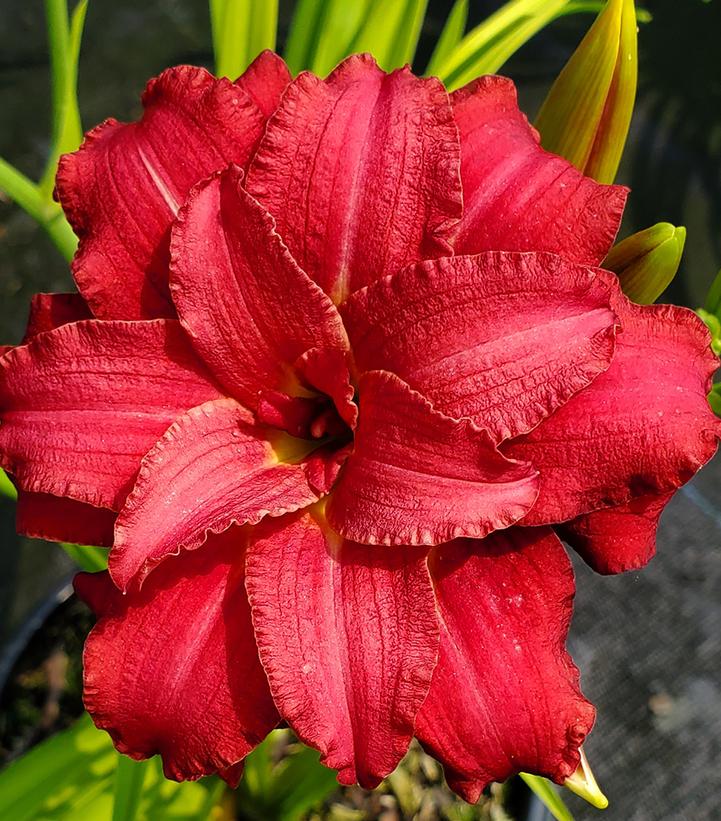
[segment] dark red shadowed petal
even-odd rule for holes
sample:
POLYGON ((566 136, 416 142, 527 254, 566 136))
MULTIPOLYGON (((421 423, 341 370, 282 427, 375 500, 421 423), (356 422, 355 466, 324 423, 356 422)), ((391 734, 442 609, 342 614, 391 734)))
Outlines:
POLYGON ((363 375, 359 385, 360 411, 353 452, 346 463, 328 505, 328 519, 332 527, 347 538, 368 544, 404 545, 437 544, 461 536, 484 536, 492 530, 509 526, 528 512, 537 496, 537 478, 534 470, 528 463, 508 462, 496 449, 489 435, 468 419, 457 421, 434 411, 425 399, 392 374, 373 370, 363 375))
POLYGON ((257 653, 244 583, 244 548, 242 532, 237 529, 210 538, 202 551, 182 555, 162 564, 141 591, 123 595, 114 587, 107 573, 77 575, 75 583, 77 594, 97 612, 98 622, 86 641, 84 653, 84 704, 97 726, 108 731, 118 750, 138 760, 161 754, 166 777, 176 780, 193 780, 223 769, 230 780, 237 774, 237 763, 254 748, 279 721, 257 653))
POLYGON ((344 784, 358 783, 370 790, 395 768, 411 741, 415 716, 427 693, 438 650, 438 627, 424 550, 402 547, 392 551, 350 543, 330 531, 319 512, 261 524, 254 532, 247 556, 247 586, 260 654, 278 710, 304 742, 320 750, 323 763, 339 771, 338 780, 344 784))
POLYGON ((333 400, 334 405, 340 416, 351 429, 355 428, 358 416, 358 408, 353 400, 355 391, 350 379, 349 354, 339 349, 315 348, 304 353, 295 364, 295 368, 301 381, 311 388, 319 391, 333 400))
POLYGON ((0 466, 13 475, 22 489, 68 497, 100 507, 119 509, 132 485, 142 457, 180 413, 220 395, 190 346, 177 320, 137 322, 102 322, 91 320, 69 324, 35 337, 28 345, 16 348, 0 360, 0 466))
POLYGON ((278 230, 298 263, 338 303, 350 292, 415 260, 448 254, 462 210, 458 138, 447 94, 438 80, 415 78, 407 68, 386 75, 369 55, 355 55, 342 62, 324 82, 310 73, 301 73, 287 89, 252 162, 247 183, 248 190, 268 208, 278 222, 278 230))
POLYGON ((512 529, 480 541, 460 540, 437 548, 429 557, 441 627, 440 654, 428 696, 416 720, 416 735, 428 752, 442 763, 450 787, 468 802, 476 802, 489 781, 503 781, 522 770, 547 776, 560 784, 579 764, 579 747, 594 723, 594 709, 578 690, 578 672, 564 646, 572 610, 574 584, 572 568, 560 542, 550 529, 512 529))
POLYGON ((455 247, 457 253, 475 253, 486 250, 552 251, 576 262, 594 265, 600 263, 610 249, 619 227, 628 191, 625 187, 601 185, 583 175, 565 160, 541 149, 539 137, 518 108, 515 88, 511 80, 486 75, 452 94, 454 115, 460 132, 464 212, 461 230, 455 247))
POLYGON ((636 497, 626 504, 593 512, 573 520, 558 528, 559 535, 582 556, 593 569, 602 574, 612 574, 638 569, 646 565, 655 554, 656 546, 656 534, 660 516, 674 493, 636 497))
POLYGON ((636 497, 668 494, 686 482, 716 451, 721 422, 714 416, 706 398, 711 386, 711 376, 720 364, 709 348, 710 336, 700 319, 688 309, 669 306, 637 306, 619 294, 614 296, 612 304, 622 326, 612 364, 607 371, 526 436, 504 445, 503 451, 513 458, 531 461, 540 472, 540 496, 523 524, 552 524, 566 521, 593 510, 624 504, 636 497))
POLYGON ((110 554, 109 569, 114 582, 124 591, 132 581, 140 585, 156 564, 169 556, 200 547, 211 533, 219 533, 234 524, 257 524, 265 515, 278 516, 315 502, 319 497, 309 486, 303 466, 280 463, 269 441, 255 424, 251 413, 231 399, 221 399, 192 409, 173 424, 142 461, 137 481, 118 517, 114 547, 110 554))
POLYGON ((92 314, 84 298, 79 293, 39 293, 34 295, 31 300, 29 317, 23 343, 27 343, 31 338, 42 332, 48 331, 68 323, 92 318, 92 314))
POLYGON ((240 187, 242 172, 237 168, 231 168, 195 187, 173 228, 171 289, 181 320, 190 333, 194 345, 213 373, 232 394, 251 409, 256 409, 260 390, 280 389, 287 392, 295 380, 291 365, 311 347, 347 348, 348 344, 341 319, 331 301, 294 262, 275 230, 274 222, 265 210, 240 187))
POLYGON ((113 541, 113 532, 116 515, 111 509, 97 507, 70 499, 43 493, 35 493, 19 490, 16 511, 16 528, 19 533, 32 538, 75 543, 83 545, 110 546, 113 541))
POLYGON ((89 133, 79 151, 61 158, 57 179, 57 194, 69 220, 81 242, 72 266, 76 283, 98 317, 105 319, 136 319, 175 315, 168 289, 168 240, 170 223, 193 185, 232 162, 242 165, 249 159, 262 133, 266 117, 254 99, 265 65, 270 67, 271 83, 262 104, 266 111, 281 93, 276 63, 261 55, 246 85, 243 77, 234 84, 226 79, 216 79, 204 69, 185 65, 167 70, 149 83, 143 96, 144 114, 140 121, 126 125, 110 119, 89 133))
POLYGON ((452 417, 470 416, 499 441, 531 430, 609 366, 615 345, 616 317, 609 306, 610 292, 619 286, 606 274, 573 264, 551 254, 490 252, 475 256, 443 258, 413 266, 352 295, 341 310, 350 337, 357 366, 360 370, 381 369, 393 371, 431 401, 436 409, 452 417))

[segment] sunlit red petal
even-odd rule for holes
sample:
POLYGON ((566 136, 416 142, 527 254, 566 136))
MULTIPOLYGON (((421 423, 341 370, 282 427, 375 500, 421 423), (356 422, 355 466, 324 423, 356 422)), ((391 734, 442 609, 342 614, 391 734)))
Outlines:
POLYGON ((489 781, 503 781, 519 771, 538 773, 560 782, 575 770, 579 761, 578 748, 594 722, 594 710, 578 690, 578 673, 564 646, 571 614, 574 585, 572 568, 560 542, 550 529, 512 529, 480 541, 460 540, 434 550, 430 562, 441 626, 440 655, 427 699, 417 717, 416 735, 427 750, 443 764, 449 786, 468 801, 475 802, 489 781))
POLYGON ((193 409, 177 420, 143 459, 137 481, 118 517, 114 547, 110 555, 109 568, 114 582, 125 591, 132 580, 140 584, 155 566, 168 556, 200 547, 210 533, 221 533, 233 524, 255 524, 266 515, 277 516, 299 509, 317 500, 318 496, 310 487, 302 464, 281 464, 269 441, 255 425, 251 413, 231 399, 221 399, 193 409))
POLYGON ((506 527, 519 519, 529 510, 537 495, 536 471, 528 464, 508 461, 499 454, 487 432, 480 429, 469 419, 457 421, 434 411, 425 399, 392 374, 373 370, 363 375, 359 385, 360 411, 353 452, 346 463, 328 505, 328 518, 331 526, 347 538, 368 544, 423 545, 436 544, 461 536, 484 536, 493 529, 506 527))
POLYGON ((265 118, 269 118, 278 106, 281 96, 292 79, 291 75, 283 59, 270 50, 264 50, 252 63, 236 82, 252 99, 255 104, 265 118))
POLYGON ((181 320, 188 329, 194 345, 215 375, 233 395, 249 407, 255 410, 259 391, 271 389, 286 389, 293 384, 292 366, 300 356, 313 347, 347 348, 347 340, 340 317, 331 301, 294 262, 275 230, 273 220, 261 206, 240 187, 242 172, 235 167, 195 188, 173 229, 171 289, 181 320))
MULTIPOLYGON (((226 79, 217 79, 201 68, 182 66, 167 70, 149 83, 143 96, 144 115, 137 123, 123 124, 111 119, 89 133, 80 151, 62 157, 57 178, 57 194, 81 243, 72 267, 76 283, 97 316, 106 319, 136 319, 175 315, 167 286, 168 264, 168 234, 171 222, 193 185, 232 162, 246 164, 262 133, 266 116, 256 103, 258 78, 264 71, 257 65, 245 91, 243 77, 235 85, 226 79)), ((270 68, 269 100, 262 100, 263 109, 270 108, 270 97, 281 95, 276 61, 263 56, 262 62, 270 68)))
POLYGON ((446 92, 436 79, 417 79, 406 68, 385 75, 369 55, 354 55, 342 63, 325 81, 303 72, 287 89, 252 162, 248 179, 248 190, 264 204, 277 220, 279 232, 302 268, 338 303, 350 292, 415 260, 448 254, 461 212, 458 138, 446 92))
POLYGON ((82 502, 49 494, 28 492, 19 489, 16 511, 16 528, 19 533, 33 538, 99 546, 110 546, 113 541, 113 531, 116 515, 112 510, 93 506, 82 502))
POLYGON ((490 252, 476 256, 452 257, 421 263, 375 283, 351 296, 341 309, 359 370, 382 369, 394 372, 431 401, 435 408, 452 417, 470 416, 498 441, 531 430, 609 366, 613 352, 617 319, 609 306, 610 290, 619 286, 608 276, 549 254, 490 252))
POLYGON ((23 342, 28 342, 31 338, 39 333, 54 329, 68 323, 93 318, 90 310, 83 297, 77 293, 40 293, 34 295, 31 300, 28 323, 23 342))
POLYGON ((592 512, 573 520, 558 528, 560 536, 579 553, 595 571, 605 574, 612 574, 641 568, 654 556, 656 547, 656 534, 660 516, 673 493, 636 497, 626 504, 592 512))
POLYGON ((35 337, 28 345, 16 348, 0 360, 0 465, 14 476, 22 489, 70 497, 93 505, 118 509, 131 487, 142 457, 180 413, 220 395, 191 348, 177 321, 107 322, 88 320, 63 326, 35 337))
POLYGON ((295 368, 301 380, 310 387, 331 398, 341 418, 353 429, 357 423, 358 409, 354 401, 354 388, 351 384, 347 353, 339 349, 315 348, 306 352, 295 364, 295 368))
POLYGON ((438 630, 434 601, 423 550, 404 547, 390 551, 346 542, 309 514, 261 524, 252 539, 247 558, 247 584, 261 659, 278 709, 301 739, 321 751, 324 764, 338 770, 341 784, 359 783, 370 790, 395 768, 411 741, 415 715, 426 696, 438 649, 438 630))
POLYGON ((620 186, 603 186, 584 176, 565 160, 541 149, 538 135, 518 109, 515 88, 511 80, 487 75, 452 94, 455 119, 460 131, 464 212, 461 230, 455 247, 457 253, 474 253, 485 250, 551 251, 579 263, 598 264, 610 249, 619 227, 628 190, 620 186))
POLYGON ((160 753, 167 778, 188 781, 221 770, 231 779, 238 773, 236 765, 279 721, 257 653, 244 583, 244 547, 241 531, 235 529, 209 539, 204 550, 182 555, 160 566, 140 591, 124 595, 114 587, 107 573, 78 575, 75 590, 97 612, 99 620, 86 642, 84 654, 84 704, 97 726, 108 731, 119 751, 141 760, 160 753))
POLYGON ((710 338, 702 322, 688 309, 666 306, 636 306, 621 295, 614 296, 612 305, 623 327, 610 368, 532 432, 504 446, 504 452, 513 458, 531 461, 540 472, 540 496, 524 524, 560 523, 597 509, 624 504, 635 497, 670 493, 689 479, 715 452, 721 427, 706 401, 712 375, 719 363, 709 348, 710 338))

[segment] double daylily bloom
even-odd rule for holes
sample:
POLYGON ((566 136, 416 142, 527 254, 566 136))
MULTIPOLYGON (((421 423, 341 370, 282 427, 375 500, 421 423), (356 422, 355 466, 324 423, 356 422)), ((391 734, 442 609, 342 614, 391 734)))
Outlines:
POLYGON ((80 294, 37 296, 25 343, 0 358, 0 462, 19 486, 18 527, 29 535, 110 546, 109 573, 79 575, 76 588, 99 615, 85 650, 85 704, 97 724, 109 731, 119 749, 138 759, 160 752, 168 777, 189 780, 215 771, 234 783, 246 754, 283 720, 338 773, 341 782, 373 787, 396 766, 414 735, 443 764, 452 789, 474 801, 487 783, 526 769, 562 781, 574 771, 595 711, 578 690, 578 673, 564 647, 575 586, 559 533, 602 573, 641 567, 652 555, 657 518, 671 494, 715 452, 719 427, 705 400, 716 361, 704 325, 685 308, 634 305, 620 292, 617 277, 599 268, 617 233, 627 191, 587 179, 564 160, 541 149, 507 79, 485 76, 449 96, 436 79, 418 79, 405 69, 385 75, 368 56, 351 56, 324 81, 306 72, 292 81, 280 58, 265 52, 235 84, 190 66, 168 70, 148 85, 139 123, 106 122, 90 133, 80 151, 61 159, 56 192, 81 242, 72 268, 80 294))

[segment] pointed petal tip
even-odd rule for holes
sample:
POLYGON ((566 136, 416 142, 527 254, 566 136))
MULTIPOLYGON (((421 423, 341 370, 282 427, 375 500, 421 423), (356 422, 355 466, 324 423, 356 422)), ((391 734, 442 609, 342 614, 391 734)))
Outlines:
POLYGON ((599 787, 586 757, 584 750, 580 748, 580 761, 577 770, 565 780, 564 786, 585 800, 596 808, 601 810, 606 809, 609 805, 609 801, 599 787))

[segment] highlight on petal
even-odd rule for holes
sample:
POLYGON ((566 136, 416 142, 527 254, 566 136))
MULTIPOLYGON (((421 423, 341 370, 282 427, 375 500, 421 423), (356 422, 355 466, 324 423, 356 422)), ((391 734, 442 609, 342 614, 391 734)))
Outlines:
POLYGON ((670 493, 690 479, 715 453, 721 426, 709 407, 707 396, 718 360, 709 349, 709 334, 700 319, 689 310, 672 306, 637 306, 618 293, 611 305, 620 318, 623 331, 618 338, 615 356, 608 370, 530 433, 503 446, 503 452, 512 458, 531 461, 540 473, 540 496, 523 524, 560 523, 597 509, 624 505, 634 498, 670 493))
POLYGON ((34 493, 19 489, 16 510, 16 528, 19 533, 32 538, 86 545, 109 547, 113 541, 113 532, 116 515, 114 511, 103 507, 97 507, 74 500, 45 493, 34 493))
POLYGON ((87 304, 81 295, 77 293, 37 293, 31 299, 29 317, 23 343, 27 343, 30 339, 40 333, 54 329, 68 323, 92 318, 92 314, 87 304))
POLYGON ((560 542, 550 529, 513 528, 480 541, 458 540, 433 550, 429 558, 441 626, 440 654, 429 693, 416 721, 416 735, 427 751, 442 763, 449 786, 468 802, 475 802, 490 781, 502 781, 521 771, 538 773, 560 783, 575 771, 579 761, 579 748, 594 723, 594 710, 578 690, 578 672, 564 646, 571 615, 574 589, 573 570, 560 542))
POLYGON ((324 81, 309 73, 301 73, 288 88, 267 129, 249 170, 247 188, 275 217, 280 234, 300 266, 339 304, 350 292, 413 261, 449 254, 462 209, 457 132, 446 92, 438 79, 416 79, 407 68, 385 74, 369 55, 351 55, 324 81))
POLYGON ((637 25, 634 0, 608 0, 594 23, 554 83, 540 111, 536 122, 544 148, 564 157, 583 173, 603 183, 612 183, 615 178, 627 138, 635 101, 638 70, 637 47, 637 25))
POLYGON ((322 763, 339 771, 338 779, 343 785, 357 782, 366 789, 374 788, 397 766, 412 738, 415 716, 426 696, 438 651, 438 624, 424 550, 402 547, 392 551, 352 543, 334 534, 323 521, 322 511, 316 511, 261 524, 253 533, 247 556, 247 585, 260 655, 278 710, 303 742, 320 750, 322 763))
POLYGON ((16 348, 0 359, 0 466, 13 475, 23 490, 65 496, 99 507, 119 509, 131 487, 142 458, 178 415, 195 406, 221 396, 192 350, 177 320, 158 320, 142 322, 104 322, 89 320, 69 324, 37 336, 27 345, 16 348))
POLYGON ((577 518, 557 528, 561 538, 577 551, 592 568, 602 574, 612 574, 639 569, 647 564, 656 552, 656 534, 660 517, 666 505, 672 497, 672 493, 634 497, 626 504, 595 511, 577 518))
POLYGON ((625 187, 601 185, 577 171, 568 161, 541 149, 538 135, 518 108, 515 88, 511 80, 487 75, 452 94, 455 119, 460 133, 464 212, 460 233, 455 245, 455 253, 466 254, 489 250, 550 251, 578 263, 596 265, 606 256, 618 231, 628 191, 625 187))
POLYGON ((135 319, 174 316, 174 310, 168 290, 168 241, 171 222, 194 184, 232 162, 242 165, 248 161, 263 131, 266 116, 255 101, 257 78, 248 79, 248 92, 242 77, 234 84, 225 79, 216 79, 203 68, 181 66, 167 70, 149 83, 142 97, 144 112, 140 121, 126 125, 110 119, 89 133, 79 151, 61 157, 57 179, 57 195, 81 244, 71 267, 77 284, 96 316, 105 319, 135 319))
POLYGON ((192 409, 176 421, 143 459, 137 480, 117 519, 114 546, 109 558, 109 569, 114 582, 123 591, 133 582, 139 586, 154 567, 169 556, 200 547, 211 533, 220 533, 232 525, 257 524, 265 515, 278 516, 316 502, 319 495, 309 486, 303 464, 281 464, 269 440, 255 424, 251 413, 232 399, 219 399, 192 409))
POLYGON ((394 372, 433 403, 434 408, 452 417, 470 417, 499 441, 528 432, 609 367, 614 350, 617 319, 609 304, 611 290, 617 290, 616 279, 549 254, 489 252, 475 256, 450 257, 418 264, 353 294, 341 308, 359 370, 382 369, 394 372))
POLYGON ((329 298, 296 264, 276 232, 273 218, 240 187, 242 171, 233 167, 194 188, 173 229, 171 291, 181 319, 196 348, 211 370, 233 396, 254 411, 260 390, 280 389, 287 392, 297 382, 292 366, 311 347, 347 349, 348 343, 340 316, 329 298))
POLYGON ((632 300, 642 304, 652 304, 661 296, 675 276, 681 261, 686 237, 686 229, 667 223, 658 224, 627 237, 612 248, 603 263, 603 267, 618 274, 623 292, 632 300))
POLYGON ((119 751, 139 761, 160 753, 166 777, 175 780, 193 780, 218 771, 232 780, 238 773, 237 765, 280 721, 257 653, 244 581, 244 544, 239 528, 210 538, 202 551, 183 554, 161 565, 140 591, 123 595, 113 585, 107 572, 76 576, 76 593, 96 611, 98 622, 85 643, 83 703, 98 727, 108 731, 119 751))
POLYGON ((461 536, 483 537, 493 530, 508 527, 529 512, 537 495, 537 474, 530 464, 509 461, 498 452, 489 434, 468 419, 454 420, 432 409, 431 404, 392 373, 371 370, 362 376, 359 384, 360 410, 353 451, 345 465, 328 504, 328 521, 333 528, 348 539, 368 544, 402 545, 437 544, 461 536))

